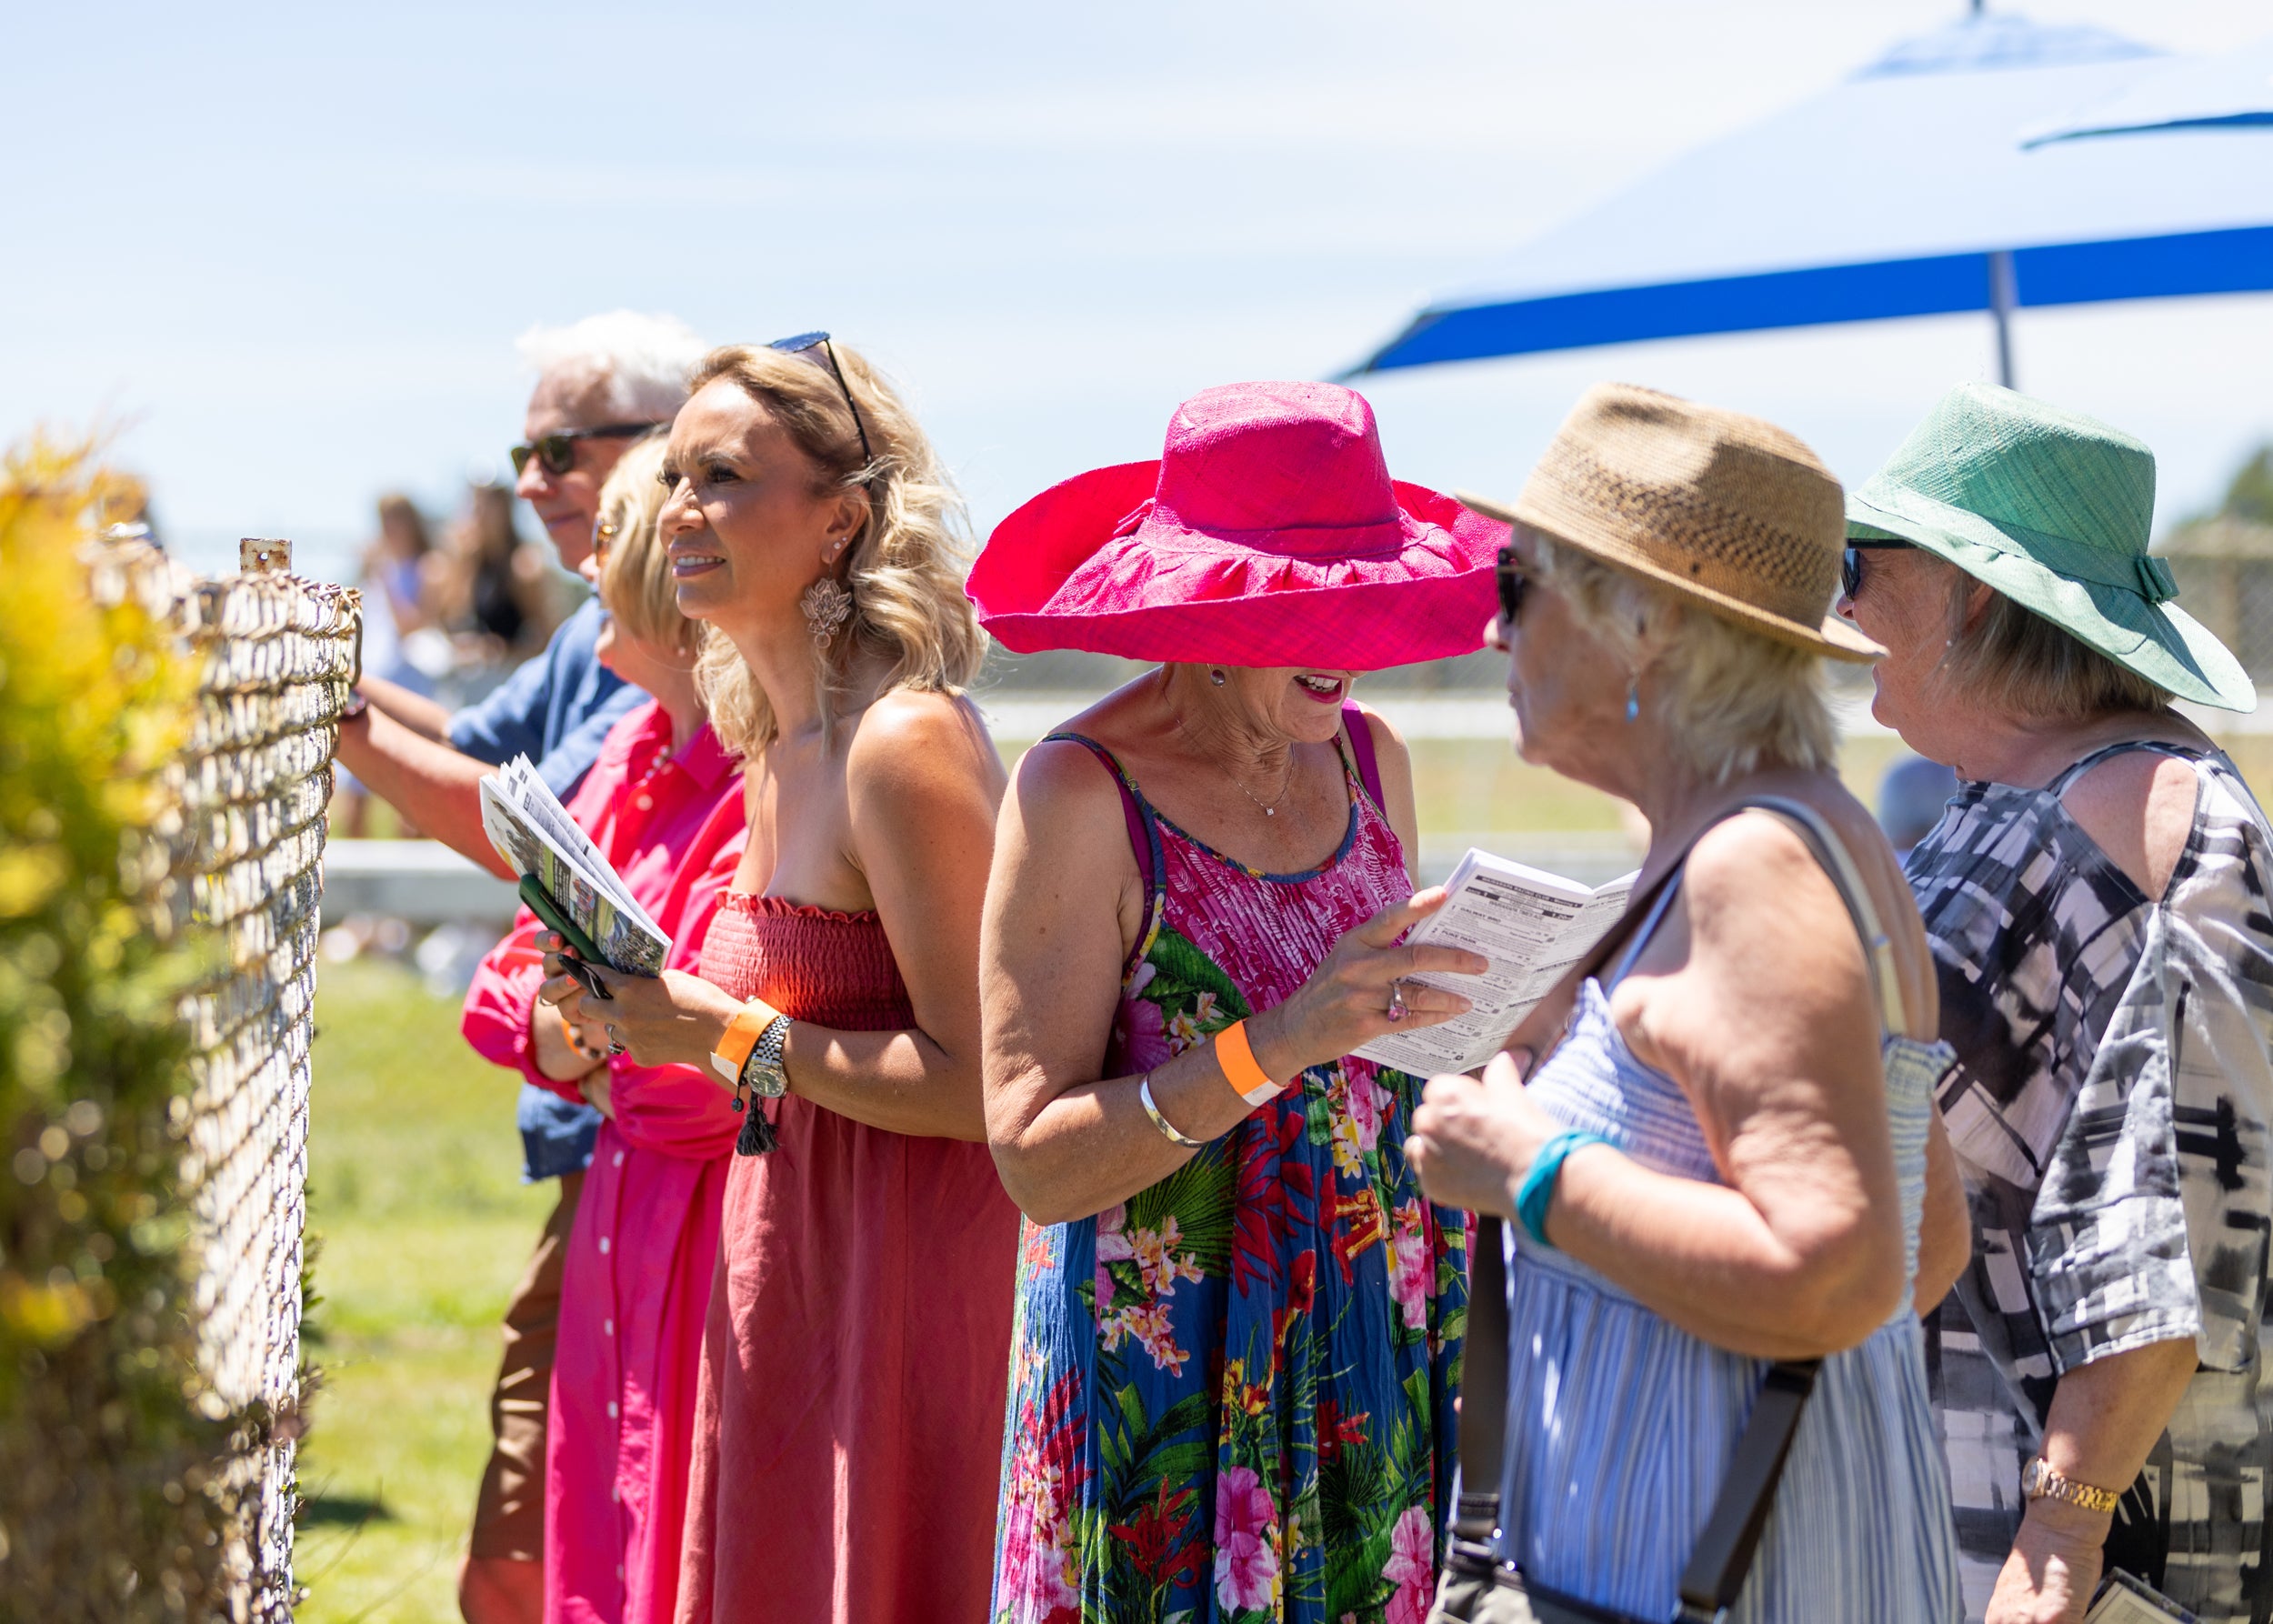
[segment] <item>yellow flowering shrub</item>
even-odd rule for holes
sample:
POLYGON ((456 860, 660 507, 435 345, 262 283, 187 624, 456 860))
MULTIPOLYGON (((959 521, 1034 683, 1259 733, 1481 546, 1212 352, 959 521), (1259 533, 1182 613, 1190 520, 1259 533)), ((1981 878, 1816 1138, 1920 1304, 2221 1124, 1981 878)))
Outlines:
POLYGON ((179 1128, 189 1082, 176 1005, 196 974, 195 952, 158 904, 175 849, 158 771, 183 733, 190 678, 166 629, 136 602, 104 605, 91 595, 84 553, 116 490, 85 447, 35 439, 0 459, 0 1617, 46 1621, 205 1618, 214 1612, 229 1510, 215 1483, 239 1418, 216 1414, 198 1382, 179 1128))

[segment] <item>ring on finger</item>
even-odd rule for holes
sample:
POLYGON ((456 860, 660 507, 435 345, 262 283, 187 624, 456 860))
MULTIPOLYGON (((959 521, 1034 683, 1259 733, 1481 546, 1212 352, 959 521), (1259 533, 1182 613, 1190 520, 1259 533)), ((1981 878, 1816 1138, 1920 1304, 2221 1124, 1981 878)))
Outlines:
POLYGON ((1402 978, 1391 982, 1389 1003, 1387 1008, 1387 1018, 1393 1022, 1402 1022, 1408 1011, 1404 997, 1402 978))

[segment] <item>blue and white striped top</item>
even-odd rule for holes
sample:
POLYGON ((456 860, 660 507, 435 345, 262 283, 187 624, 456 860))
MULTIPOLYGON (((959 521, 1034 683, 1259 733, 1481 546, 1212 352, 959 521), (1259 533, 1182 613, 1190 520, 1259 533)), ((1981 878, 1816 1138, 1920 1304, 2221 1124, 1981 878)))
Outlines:
MULTIPOLYGON (((1510 1366, 1501 1555, 1545 1586, 1645 1619, 1673 1617, 1679 1576, 1725 1479, 1733 1446, 1764 1378, 1766 1363, 1717 1348, 1674 1326, 1580 1262, 1533 1243, 1511 1224, 1510 1366)), ((1944 1624, 1962 1617, 1945 1465, 1928 1398, 1920 1327, 1906 1294, 1898 1314, 1858 1347, 1827 1358, 1794 1441, 1767 1531, 1729 1624, 1808 1624, 1867 1618, 1876 1624, 1944 1624)), ((1583 984, 1567 1038, 1539 1068, 1528 1091, 1560 1124, 1597 1134, 1642 1165, 1673 1176, 1721 1183, 1695 1116, 1677 1084, 1634 1058, 1613 1022, 1602 983, 1583 984)), ((1949 1065, 1947 1048, 1893 1035, 1882 1049, 1910 1277, 1915 1275, 1931 1087, 1949 1065)), ((1615 987, 1656 922, 1653 915, 1609 981, 1615 987)))

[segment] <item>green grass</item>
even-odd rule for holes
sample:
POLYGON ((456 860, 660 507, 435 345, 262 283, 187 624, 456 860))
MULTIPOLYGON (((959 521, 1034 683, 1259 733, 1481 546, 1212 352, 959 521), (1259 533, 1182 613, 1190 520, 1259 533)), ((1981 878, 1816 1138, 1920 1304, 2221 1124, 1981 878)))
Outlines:
POLYGON ((311 1358, 324 1371, 299 1462, 304 1509, 295 1566, 311 1596, 297 1616, 308 1624, 446 1624, 456 1619, 456 1578, 489 1436, 486 1404, 497 1361, 501 1311, 551 1206, 551 1187, 522 1187, 513 1078, 476 1058, 457 1033, 458 1002, 429 995, 412 973, 387 963, 358 963, 321 971, 311 1114, 310 1225, 321 1238, 311 1358))
MULTIPOLYGON (((1511 744, 1490 741, 1418 739, 1410 744, 1420 826, 1423 835, 1497 831, 1571 833, 1613 831, 1621 828, 1621 806, 1613 797, 1521 761, 1511 744)), ((1877 780, 1903 747, 1894 738, 1871 737, 1847 740, 1841 751, 1841 772, 1854 793, 1875 808, 1877 780)))

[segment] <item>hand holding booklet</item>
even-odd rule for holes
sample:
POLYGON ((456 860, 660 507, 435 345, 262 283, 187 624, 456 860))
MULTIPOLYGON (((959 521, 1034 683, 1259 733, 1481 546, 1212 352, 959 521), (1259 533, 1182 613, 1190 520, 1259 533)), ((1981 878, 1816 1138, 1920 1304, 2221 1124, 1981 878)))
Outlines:
POLYGON ((1529 1011, 1622 915, 1639 871, 1595 888, 1471 847, 1447 881, 1447 903, 1407 934, 1407 946, 1456 946, 1489 958, 1490 969, 1479 976, 1431 973, 1410 977, 1411 982, 1458 994, 1473 1001, 1470 1011, 1439 1025, 1389 1033, 1357 1048, 1356 1056, 1417 1076, 1476 1070, 1485 1065, 1529 1011))
POLYGON ((567 940, 579 957, 626 974, 655 977, 662 972, 672 942, 638 903, 606 857, 575 823, 525 756, 517 756, 479 784, 484 828, 496 849, 522 877, 522 894, 536 913, 567 940))

